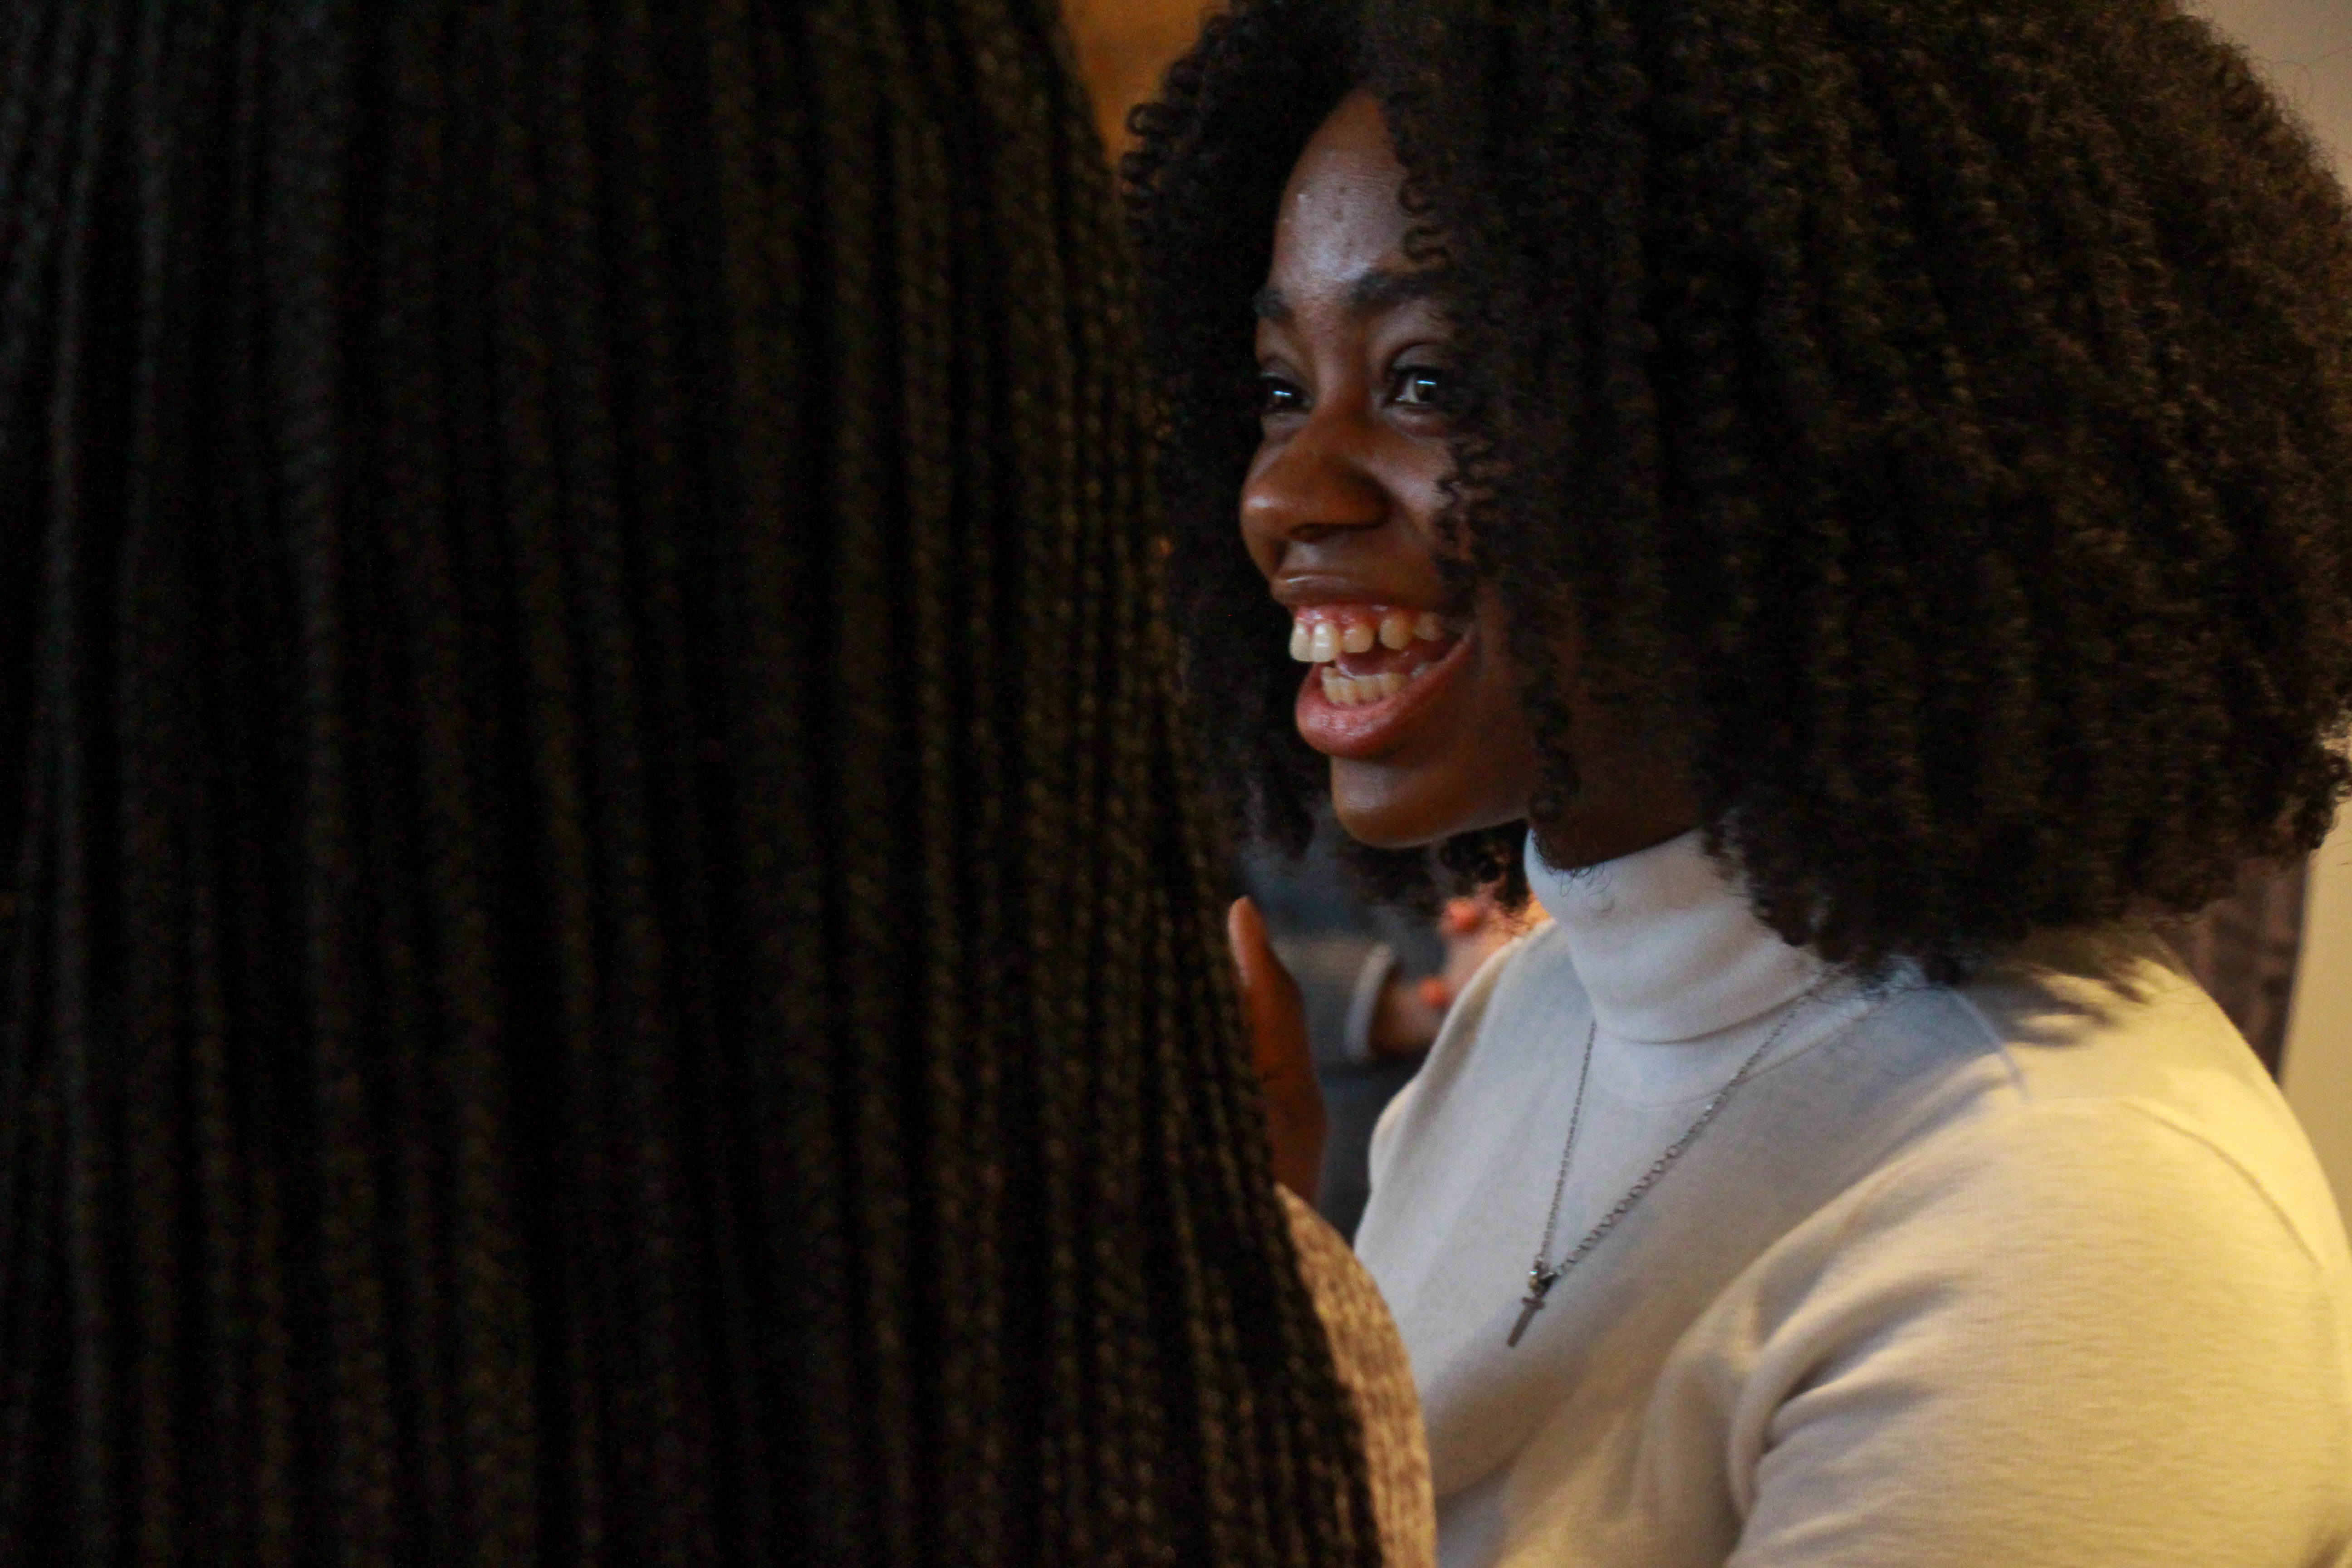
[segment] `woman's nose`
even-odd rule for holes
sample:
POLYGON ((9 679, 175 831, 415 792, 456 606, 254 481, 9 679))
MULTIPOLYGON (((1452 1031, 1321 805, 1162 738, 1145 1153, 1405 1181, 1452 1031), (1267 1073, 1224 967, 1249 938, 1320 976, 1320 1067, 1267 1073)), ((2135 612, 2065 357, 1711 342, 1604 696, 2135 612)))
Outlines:
POLYGON ((1391 499, 1367 460, 1366 443, 1370 435, 1358 421, 1337 410, 1318 412, 1273 450, 1264 451, 1243 485, 1240 510, 1244 536, 1253 552, 1277 554, 1285 545, 1313 543, 1343 531, 1377 526, 1391 515, 1391 499))

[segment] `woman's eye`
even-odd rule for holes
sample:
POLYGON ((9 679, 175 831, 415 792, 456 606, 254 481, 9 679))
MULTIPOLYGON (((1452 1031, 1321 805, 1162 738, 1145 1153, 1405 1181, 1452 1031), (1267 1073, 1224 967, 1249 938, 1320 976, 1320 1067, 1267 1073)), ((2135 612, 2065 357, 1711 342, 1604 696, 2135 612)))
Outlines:
POLYGON ((1434 410, 1442 407, 1444 397, 1444 373, 1436 367, 1423 365, 1399 368, 1393 373, 1391 392, 1391 403, 1402 407, 1434 410))
POLYGON ((1258 412, 1262 418, 1304 412, 1307 404, 1304 392, 1293 383, 1273 374, 1261 374, 1258 378, 1258 412))

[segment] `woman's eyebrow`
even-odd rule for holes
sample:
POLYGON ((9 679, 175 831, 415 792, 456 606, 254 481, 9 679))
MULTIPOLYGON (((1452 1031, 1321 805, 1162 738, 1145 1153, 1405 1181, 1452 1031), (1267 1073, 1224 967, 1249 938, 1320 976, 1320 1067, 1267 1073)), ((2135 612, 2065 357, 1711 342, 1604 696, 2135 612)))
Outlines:
POLYGON ((1403 271, 1375 268, 1358 276, 1349 287, 1347 300, 1350 312, 1367 315, 1411 300, 1427 298, 1443 290, 1446 272, 1441 268, 1428 267, 1403 271))
MULTIPOLYGON (((1349 283, 1345 304, 1351 314, 1369 315, 1404 302, 1437 294, 1444 288, 1445 268, 1432 267, 1402 271, 1376 267, 1364 271, 1349 283)), ((1281 322, 1291 320, 1295 310, 1288 298, 1280 288, 1269 284, 1252 296, 1251 310, 1255 319, 1281 322)))

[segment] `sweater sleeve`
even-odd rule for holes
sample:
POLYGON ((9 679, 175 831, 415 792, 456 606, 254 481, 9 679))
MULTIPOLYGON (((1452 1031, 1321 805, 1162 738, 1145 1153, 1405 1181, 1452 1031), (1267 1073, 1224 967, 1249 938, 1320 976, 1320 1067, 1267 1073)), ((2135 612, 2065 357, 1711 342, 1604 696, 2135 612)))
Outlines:
POLYGON ((2127 1102, 2056 1102, 2012 1108, 1948 1147, 1921 1152, 1823 1215, 1818 1234, 1759 1260, 1740 1325, 1724 1325, 1717 1380, 1733 1504, 1743 1517, 1734 1568, 2331 1568, 2352 1563, 2352 1352, 2335 1264, 2313 1254, 2259 1186, 2228 1157, 2188 1130, 2127 1102))

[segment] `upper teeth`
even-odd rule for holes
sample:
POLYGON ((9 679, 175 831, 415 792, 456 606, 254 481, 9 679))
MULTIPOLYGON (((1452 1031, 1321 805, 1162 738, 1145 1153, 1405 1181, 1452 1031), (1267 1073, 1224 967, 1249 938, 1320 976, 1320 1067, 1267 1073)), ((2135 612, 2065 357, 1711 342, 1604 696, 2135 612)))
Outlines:
POLYGON ((1391 650, 1402 650, 1414 640, 1437 641, 1448 635, 1442 617, 1433 612, 1393 609, 1373 613, 1350 611, 1319 615, 1311 622, 1303 616, 1294 621, 1289 653, 1298 662, 1331 663, 1344 653, 1368 653, 1377 643, 1391 650))

